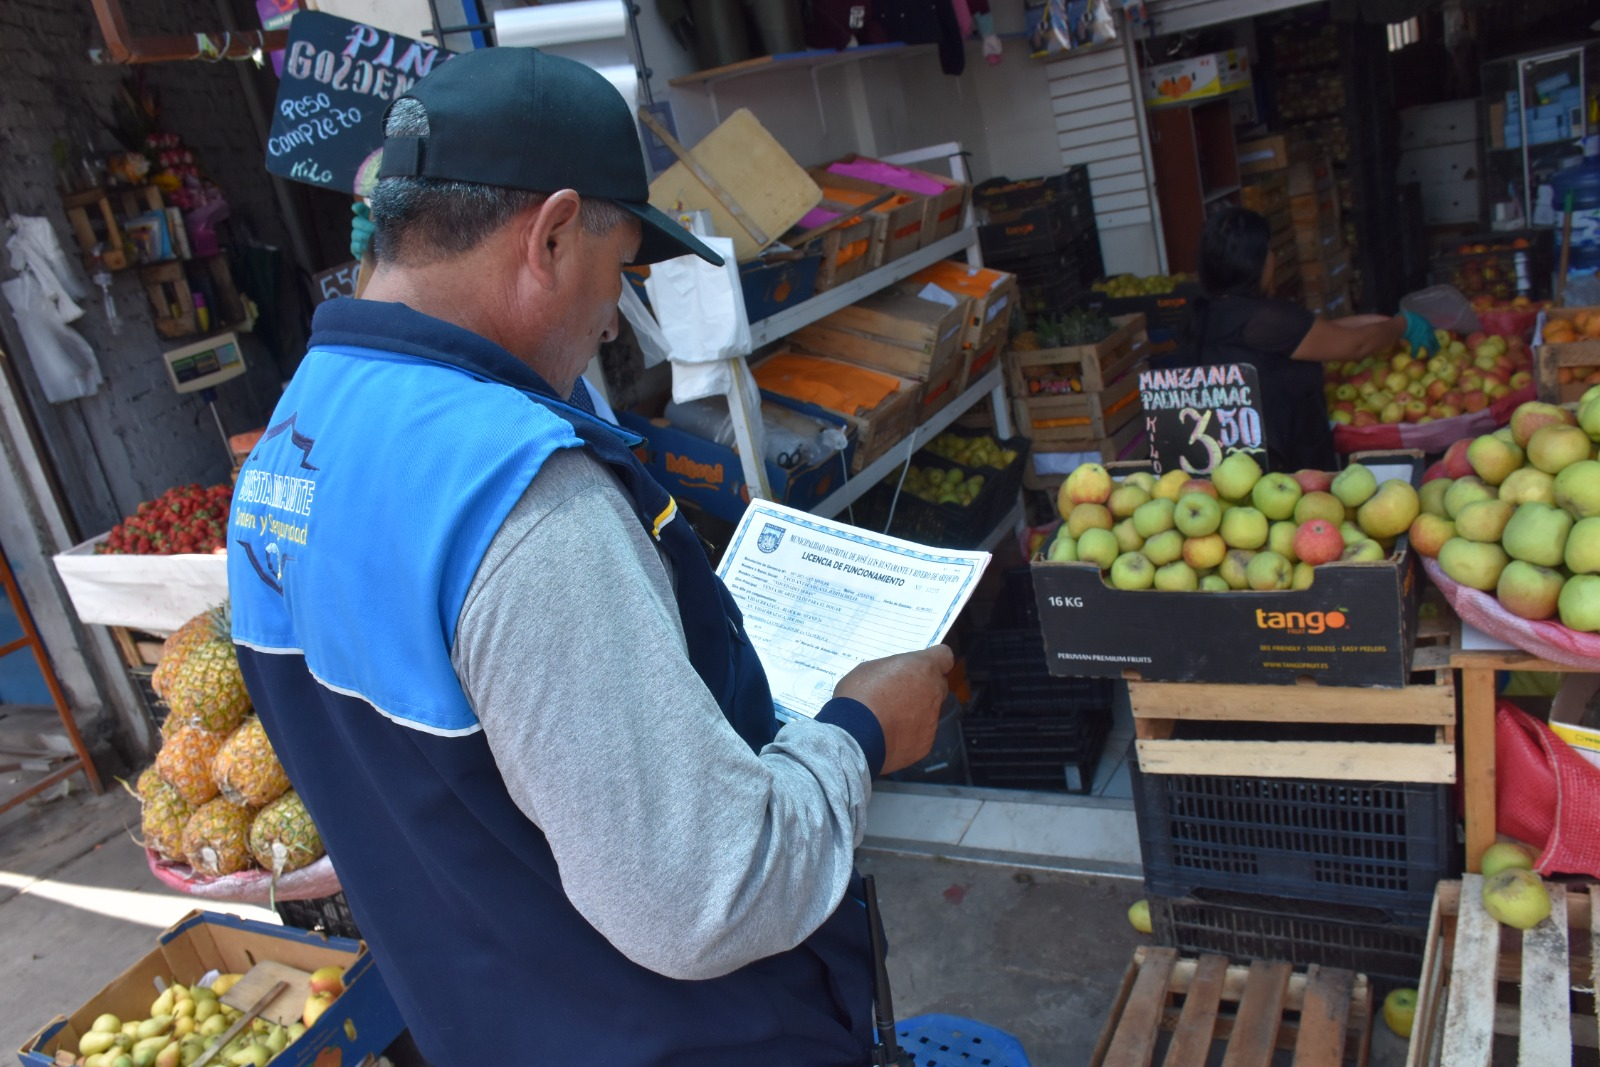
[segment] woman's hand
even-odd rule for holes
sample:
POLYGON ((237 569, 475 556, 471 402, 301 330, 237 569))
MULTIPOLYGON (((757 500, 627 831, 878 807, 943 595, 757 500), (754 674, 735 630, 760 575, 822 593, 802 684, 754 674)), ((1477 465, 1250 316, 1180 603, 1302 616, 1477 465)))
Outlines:
POLYGON ((1412 356, 1420 358, 1422 354, 1431 355, 1438 351, 1439 345, 1433 326, 1425 319, 1413 311, 1405 310, 1400 313, 1404 316, 1406 323, 1404 338, 1410 345, 1412 356))

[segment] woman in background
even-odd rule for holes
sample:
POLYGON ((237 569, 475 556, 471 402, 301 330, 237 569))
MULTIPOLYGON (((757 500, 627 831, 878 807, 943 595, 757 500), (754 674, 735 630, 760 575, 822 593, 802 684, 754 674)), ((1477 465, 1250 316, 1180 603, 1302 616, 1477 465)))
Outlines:
POLYGON ((1414 353, 1438 349, 1432 326, 1422 317, 1406 310, 1395 316, 1367 315, 1326 321, 1301 305, 1272 297, 1272 281, 1276 268, 1269 225, 1262 214, 1230 206, 1209 217, 1203 232, 1199 255, 1199 280, 1204 294, 1195 301, 1186 337, 1186 363, 1206 366, 1248 362, 1258 370, 1269 470, 1291 472, 1302 469, 1333 470, 1338 465, 1324 399, 1322 363, 1358 360, 1387 349, 1404 337, 1414 353))

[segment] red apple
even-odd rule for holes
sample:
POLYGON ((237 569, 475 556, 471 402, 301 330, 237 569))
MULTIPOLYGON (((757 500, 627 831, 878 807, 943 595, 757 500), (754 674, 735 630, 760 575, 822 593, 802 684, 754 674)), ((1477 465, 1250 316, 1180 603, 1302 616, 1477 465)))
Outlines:
POLYGON ((1489 398, 1484 390, 1475 390, 1466 394, 1464 401, 1464 410, 1470 413, 1485 410, 1489 404, 1489 398))
POLYGON ((310 975, 309 987, 313 994, 326 994, 334 998, 344 990, 342 979, 344 969, 335 965, 329 965, 313 971, 310 975))
POLYGON ((1444 467, 1445 475, 1453 479, 1464 477, 1474 473, 1467 457, 1468 449, 1471 443, 1472 438, 1464 438, 1451 444, 1445 452, 1442 462, 1444 467))
POLYGON ((1331 491, 1332 476, 1325 472, 1308 469, 1303 469, 1295 472, 1292 476, 1300 486, 1303 493, 1331 491))
POLYGON ((1467 347, 1471 350, 1475 350, 1481 344, 1488 339, 1489 335, 1481 331, 1477 331, 1467 336, 1464 340, 1467 347))
POLYGON ((1189 493, 1203 493, 1216 499, 1220 495, 1215 487, 1209 480, 1201 479, 1189 479, 1179 487, 1179 497, 1189 493))
POLYGON ((1293 539, 1294 552, 1299 559, 1314 566, 1339 559, 1345 548, 1343 537, 1338 527, 1322 519, 1313 519, 1301 525, 1296 532, 1293 539))
POLYGON ((1377 424, 1378 420, 1376 415, 1369 410, 1364 409, 1356 411, 1352 419, 1352 425, 1358 428, 1371 426, 1377 424))

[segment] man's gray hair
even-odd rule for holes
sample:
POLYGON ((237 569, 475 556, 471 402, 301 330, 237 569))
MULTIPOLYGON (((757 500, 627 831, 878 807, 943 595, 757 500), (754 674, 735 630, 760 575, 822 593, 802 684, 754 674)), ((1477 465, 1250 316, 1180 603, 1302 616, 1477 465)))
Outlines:
MULTIPOLYGON (((388 177, 378 182, 369 200, 370 215, 375 227, 372 246, 375 259, 411 265, 423 265, 469 251, 519 213, 542 203, 550 191, 536 192, 462 181, 417 177, 388 177)), ((385 136, 427 136, 430 129, 425 105, 411 98, 400 98, 391 106, 384 129, 385 136)), ((580 202, 580 221, 586 231, 603 237, 630 214, 609 200, 583 197, 580 202)))

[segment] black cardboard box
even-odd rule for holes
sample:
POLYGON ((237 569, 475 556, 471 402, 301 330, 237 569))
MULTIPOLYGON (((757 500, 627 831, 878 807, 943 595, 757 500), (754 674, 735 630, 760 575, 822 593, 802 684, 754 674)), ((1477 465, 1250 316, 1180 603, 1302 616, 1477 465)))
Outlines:
MULTIPOLYGON (((1319 566, 1311 589, 1274 592, 1178 592, 1117 590, 1106 583, 1094 563, 1033 562, 1032 575, 1050 673, 1062 676, 1107 677, 1166 682, 1294 685, 1307 678, 1323 685, 1399 688, 1407 683, 1416 636, 1421 570, 1404 534, 1387 560, 1373 563, 1336 563, 1319 566)), ((1372 467, 1380 482, 1409 472, 1413 484, 1419 484, 1424 464, 1420 452, 1365 453, 1351 458, 1372 467)), ((1146 465, 1121 463, 1113 473, 1129 473, 1146 465)))
POLYGON ((1188 322, 1194 299, 1203 293, 1198 282, 1185 281, 1177 283, 1172 292, 1131 297, 1112 297, 1098 290, 1089 293, 1088 306, 1110 317, 1137 313, 1145 315, 1148 329, 1181 332, 1188 322))

